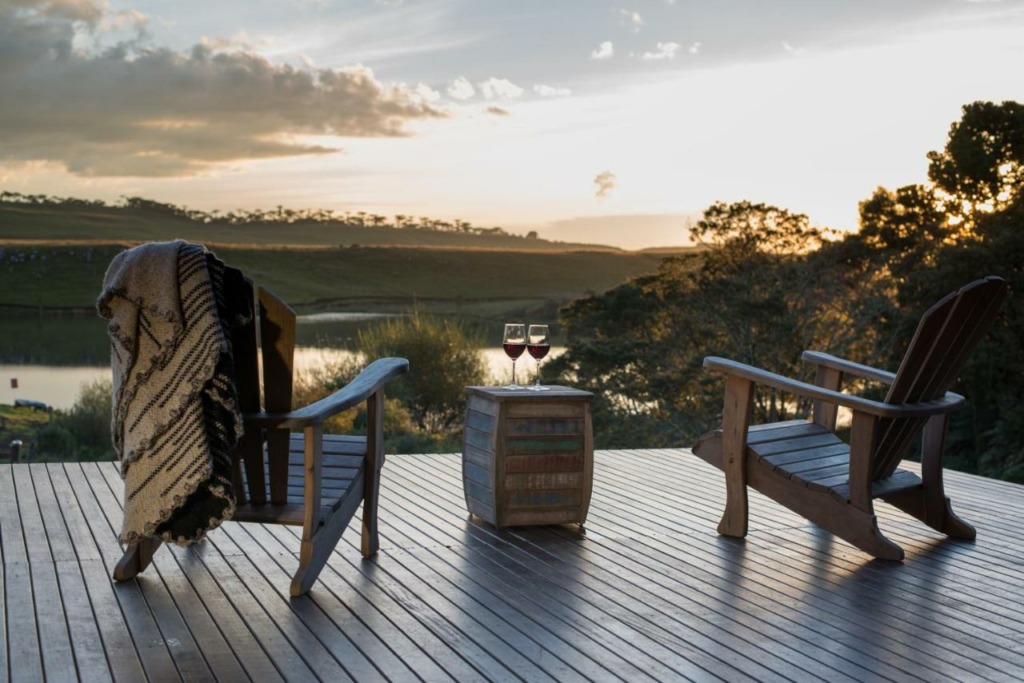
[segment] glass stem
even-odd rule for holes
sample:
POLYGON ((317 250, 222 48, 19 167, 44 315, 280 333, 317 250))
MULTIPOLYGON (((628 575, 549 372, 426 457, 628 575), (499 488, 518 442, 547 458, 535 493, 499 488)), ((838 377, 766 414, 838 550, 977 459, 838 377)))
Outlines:
POLYGON ((516 376, 515 372, 516 364, 516 359, 513 359, 512 364, 513 362, 512 369, 512 385, 516 387, 516 376))

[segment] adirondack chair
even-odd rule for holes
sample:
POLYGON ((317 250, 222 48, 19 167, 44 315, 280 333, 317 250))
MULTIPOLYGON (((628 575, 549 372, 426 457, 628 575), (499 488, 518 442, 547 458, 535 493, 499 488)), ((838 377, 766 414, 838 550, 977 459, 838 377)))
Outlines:
POLYGON ((998 277, 988 277, 969 284, 939 301, 925 313, 896 374, 809 350, 801 357, 816 367, 815 384, 792 380, 751 366, 718 357, 705 357, 704 366, 726 374, 723 426, 699 439, 692 452, 725 472, 727 499, 718 532, 738 538, 747 535, 747 485, 877 558, 902 562, 904 550, 879 532, 872 500, 882 499, 951 537, 973 540, 976 530, 954 514, 943 487, 941 460, 948 414, 964 403, 964 397, 948 391, 972 349, 984 336, 1006 294, 1006 283, 998 277), (750 409, 755 384, 814 399, 810 421, 792 421, 750 426, 750 409), (881 402, 839 392, 845 375, 889 384, 888 395, 881 402), (897 466, 918 437, 921 441, 921 476, 897 466), (852 410, 852 425, 849 445, 835 435, 838 405, 852 410))
MULTIPOLYGON (((375 554, 379 546, 377 520, 379 481, 383 460, 384 385, 409 369, 406 358, 381 358, 368 365, 349 384, 333 394, 306 407, 292 411, 293 363, 296 319, 294 311, 273 293, 246 280, 251 289, 244 294, 259 304, 250 323, 236 331, 232 339, 237 385, 245 432, 233 452, 233 484, 237 502, 233 520, 302 526, 299 565, 289 588, 293 597, 309 591, 359 506, 363 503, 361 552, 365 558, 375 554), (365 404, 367 409, 367 436, 324 435, 324 419, 365 404), (263 399, 261 408, 260 364, 262 368, 263 399)), ((114 570, 115 580, 128 580, 146 568, 162 541, 148 537, 128 547, 114 570)))

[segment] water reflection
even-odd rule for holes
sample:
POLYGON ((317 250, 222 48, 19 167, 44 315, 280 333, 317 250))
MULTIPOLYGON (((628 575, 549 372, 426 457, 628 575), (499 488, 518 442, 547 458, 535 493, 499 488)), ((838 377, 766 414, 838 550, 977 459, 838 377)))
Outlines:
MULTIPOLYGON (((109 348, 105 320, 93 315, 27 315, 14 313, 0 317, 0 404, 13 404, 16 399, 40 401, 56 408, 68 409, 76 402, 83 384, 110 377, 109 348)), ((296 360, 296 371, 302 373, 352 357, 359 331, 375 324, 391 314, 363 313, 322 313, 298 317, 296 360)), ((496 344, 481 350, 493 383, 500 384, 510 380, 511 363, 496 344)), ((534 363, 520 364, 527 374, 518 373, 520 381, 532 380, 536 369, 534 363)), ((548 358, 556 356, 565 349, 553 348, 548 358)))
POLYGON ((20 364, 18 365, 0 365, 0 404, 13 405, 16 399, 25 399, 42 402, 54 408, 67 409, 73 405, 78 397, 82 385, 101 379, 110 379, 111 370, 109 366, 54 366, 20 364))

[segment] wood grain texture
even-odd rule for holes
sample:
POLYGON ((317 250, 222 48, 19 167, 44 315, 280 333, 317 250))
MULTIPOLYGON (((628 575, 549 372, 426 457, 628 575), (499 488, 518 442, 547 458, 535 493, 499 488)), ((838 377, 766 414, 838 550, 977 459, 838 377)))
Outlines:
MULTIPOLYGON (((593 495, 585 535, 568 526, 498 528, 466 514, 459 454, 388 456, 388 474, 380 484, 379 553, 364 560, 360 528, 351 524, 309 593, 291 599, 288 584, 300 554, 302 528, 248 523, 225 524, 193 548, 161 547, 147 573, 117 585, 108 576, 121 552, 115 537, 120 525, 119 477, 112 463, 0 464, 0 541, 3 599, 0 679, 15 681, 253 680, 461 681, 480 680, 594 681, 1019 681, 1024 670, 1024 577, 1019 570, 1024 561, 1024 486, 946 471, 947 488, 979 530, 974 543, 953 542, 885 503, 875 503, 878 524, 907 551, 903 565, 870 562, 869 557, 758 493, 749 492, 751 523, 743 542, 721 537, 713 531, 725 499, 719 471, 683 449, 598 451, 594 458, 593 495), (48 620, 51 641, 40 641, 39 626, 48 620)), ((917 477, 917 464, 900 465, 917 477)))

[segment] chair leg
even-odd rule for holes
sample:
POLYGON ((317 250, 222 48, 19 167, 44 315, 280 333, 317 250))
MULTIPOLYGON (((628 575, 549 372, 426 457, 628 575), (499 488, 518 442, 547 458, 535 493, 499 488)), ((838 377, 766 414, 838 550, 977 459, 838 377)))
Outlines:
POLYGON ((723 414, 722 441, 722 468, 725 474, 726 486, 726 505, 718 529, 719 534, 740 538, 746 536, 748 523, 748 506, 746 469, 747 465, 746 444, 753 394, 753 382, 734 376, 729 376, 726 381, 723 414))
POLYGON ((896 561, 903 561, 904 553, 902 548, 882 534, 878 526, 877 517, 871 508, 864 510, 823 489, 811 489, 800 479, 780 476, 771 465, 762 460, 749 463, 748 479, 750 487, 868 554, 880 559, 896 561))
POLYGON ((947 415, 939 415, 930 419, 926 425, 922 435, 921 468, 923 484, 921 488, 902 492, 884 499, 934 529, 954 538, 969 540, 976 538, 976 531, 972 526, 953 512, 950 500, 945 494, 941 461, 946 433, 947 415))
POLYGON ((377 519, 380 477, 384 461, 383 433, 384 393, 381 389, 367 400, 367 419, 368 427, 366 460, 364 466, 365 473, 362 518, 361 552, 364 558, 372 557, 379 549, 379 539, 377 519))
POLYGON ((950 499, 944 496, 938 504, 921 489, 912 489, 882 498, 887 502, 898 508, 907 514, 914 517, 928 526, 950 537, 965 540, 972 540, 976 538, 976 529, 953 512, 950 499))
POLYGON ((861 550, 878 559, 902 562, 905 556, 903 548, 886 537, 878 527, 876 515, 871 512, 867 512, 847 503, 838 503, 827 493, 805 499, 799 509, 787 503, 788 507, 861 550))
POLYGON ((300 556, 299 567, 293 576, 290 588, 290 595, 295 598, 307 593, 315 582, 326 561, 325 555, 316 567, 313 562, 315 556, 323 554, 317 552, 316 542, 312 541, 303 541, 300 548, 300 556))
POLYGON ((367 492, 363 500, 362 523, 361 552, 365 559, 375 555, 379 548, 379 537, 377 519, 377 512, 379 492, 379 474, 375 472, 371 473, 368 472, 366 482, 367 492), (372 488, 372 492, 368 489, 372 488))
POLYGON ((347 526, 347 516, 335 513, 327 519, 323 526, 312 535, 304 533, 300 547, 299 566, 291 581, 290 594, 293 598, 307 593, 316 581, 321 571, 325 566, 347 526))
POLYGON ((877 519, 873 515, 866 534, 851 537, 841 536, 862 550, 879 559, 899 562, 903 561, 905 554, 903 549, 884 535, 877 526, 877 519))
POLYGON ((129 545, 115 567, 112 578, 117 581, 125 581, 135 577, 149 566, 155 552, 162 543, 162 539, 147 537, 129 545))
POLYGON ((976 529, 953 512, 950 499, 946 496, 945 501, 945 515, 942 526, 939 530, 951 537, 966 540, 974 540, 976 537, 976 529))

